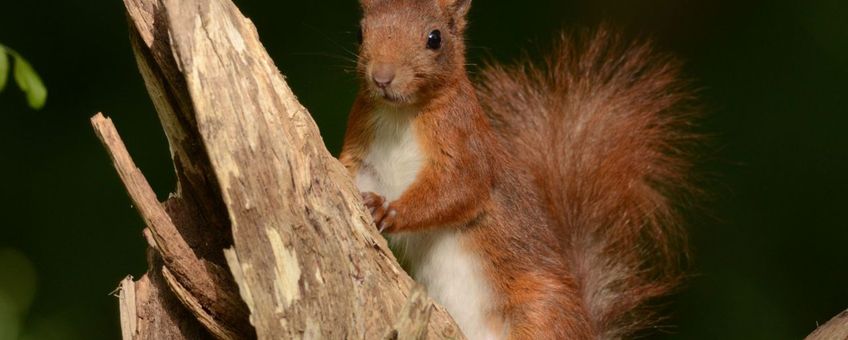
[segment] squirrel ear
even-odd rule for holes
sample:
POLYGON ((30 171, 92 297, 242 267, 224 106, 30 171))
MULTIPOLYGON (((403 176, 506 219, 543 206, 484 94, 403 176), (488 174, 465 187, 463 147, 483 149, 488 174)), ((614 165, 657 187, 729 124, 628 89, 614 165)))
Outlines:
POLYGON ((461 16, 463 17, 467 14, 471 4, 471 0, 438 0, 439 5, 447 12, 455 16, 461 16))
POLYGON ((452 24, 457 25, 459 29, 463 29, 465 25, 465 18, 470 8, 472 0, 437 0, 438 4, 447 14, 451 16, 452 20, 452 24))
POLYGON ((360 4, 363 10, 368 8, 372 6, 375 3, 379 1, 380 0, 359 0, 360 4))

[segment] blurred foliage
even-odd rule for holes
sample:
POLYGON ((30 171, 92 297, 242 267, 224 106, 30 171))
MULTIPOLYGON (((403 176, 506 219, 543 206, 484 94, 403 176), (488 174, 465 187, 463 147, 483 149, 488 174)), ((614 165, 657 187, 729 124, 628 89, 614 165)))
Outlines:
MULTIPOLYGON (((848 4, 843 0, 689 0, 530 0, 522 1, 474 1, 468 39, 471 64, 483 64, 486 60, 509 61, 548 43, 560 28, 609 21, 634 35, 651 35, 659 47, 686 60, 688 74, 699 88, 709 115, 700 125, 714 138, 704 171, 711 175, 709 190, 716 198, 704 208, 709 212, 691 227, 697 272, 673 305, 676 316, 667 322, 677 326, 653 338, 710 339, 799 339, 848 306, 848 208, 848 96, 844 79, 848 79, 848 4)), ((18 282, 0 290, 0 334, 28 339, 118 339, 117 300, 108 295, 126 274, 141 275, 145 269, 142 226, 108 159, 92 132, 87 119, 99 110, 113 118, 135 160, 163 200, 174 187, 175 180, 166 142, 131 54, 121 0, 64 1, 30 0, 5 2, 0 11, 0 39, 26 56, 50 84, 50 104, 39 114, 12 114, 31 110, 15 91, 0 92, 0 205, 5 222, 0 229, 0 248, 16 249, 8 258, 26 258, 27 267, 38 273, 37 285, 21 270, 0 266, 0 282, 18 282), (36 295, 25 312, 21 312, 19 295, 21 285, 36 295)), ((352 70, 359 13, 355 0, 298 1, 235 0, 256 25, 264 43, 300 99, 314 116, 330 150, 338 152, 357 82, 352 70)))
POLYGON ((0 249, 0 340, 15 340, 19 336, 22 322, 31 304, 35 291, 35 274, 31 264, 21 253, 8 249, 0 249))
POLYGON ((72 328, 67 326, 61 318, 45 319, 44 316, 39 316, 37 321, 26 326, 24 322, 27 318, 37 289, 37 277, 32 262, 23 254, 16 250, 8 248, 0 248, 0 340, 48 340, 73 339, 74 332, 72 328))
POLYGON ((39 76, 28 62, 19 54, 13 50, 0 44, 0 93, 4 90, 7 82, 10 68, 9 57, 11 56, 14 60, 13 72, 15 81, 20 89, 25 93, 29 106, 34 109, 40 109, 45 105, 47 97, 47 90, 39 76))

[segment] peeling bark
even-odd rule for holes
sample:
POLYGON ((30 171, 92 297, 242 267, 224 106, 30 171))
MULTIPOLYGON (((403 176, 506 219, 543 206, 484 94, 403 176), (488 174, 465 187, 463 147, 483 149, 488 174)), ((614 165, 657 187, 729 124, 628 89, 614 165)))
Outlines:
POLYGON ((197 322, 168 289, 161 276, 161 271, 155 268, 161 268, 162 264, 161 258, 151 249, 148 253, 151 270, 136 282, 130 277, 125 278, 120 284, 118 292, 123 339, 157 340, 162 339, 185 340, 192 340, 215 339, 199 322, 197 322))

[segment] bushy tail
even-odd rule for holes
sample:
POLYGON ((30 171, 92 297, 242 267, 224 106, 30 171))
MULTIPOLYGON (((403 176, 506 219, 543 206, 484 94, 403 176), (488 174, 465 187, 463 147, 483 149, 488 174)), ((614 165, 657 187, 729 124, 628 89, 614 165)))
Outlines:
POLYGON ((690 148, 698 140, 690 125, 697 111, 687 84, 679 78, 680 64, 668 56, 654 52, 648 42, 624 43, 624 39, 606 27, 595 31, 563 36, 549 57, 539 63, 529 62, 510 67, 490 66, 484 69, 478 82, 478 94, 496 129, 514 153, 533 173, 555 223, 561 226, 561 240, 570 269, 577 280, 595 333, 603 340, 627 337, 656 324, 662 317, 653 307, 657 298, 668 294, 680 283, 687 258, 681 213, 695 190, 691 178, 690 148))

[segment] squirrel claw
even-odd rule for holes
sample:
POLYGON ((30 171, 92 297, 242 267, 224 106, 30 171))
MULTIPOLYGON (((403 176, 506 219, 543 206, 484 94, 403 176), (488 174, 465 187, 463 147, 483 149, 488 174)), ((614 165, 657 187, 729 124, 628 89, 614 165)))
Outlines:
POLYGON ((364 203, 372 215, 372 218, 380 233, 387 232, 391 232, 395 228, 397 212, 393 207, 390 207, 389 203, 385 198, 385 197, 373 192, 360 193, 364 203))
POLYGON ((387 210, 379 224, 379 232, 382 233, 387 231, 391 232, 391 230, 395 227, 395 223, 397 212, 394 208, 387 208, 387 210))
POLYGON ((382 196, 376 193, 372 192, 363 192, 361 196, 365 205, 368 209, 371 214, 373 220, 376 225, 380 226, 385 215, 386 215, 388 204, 387 200, 382 196))

